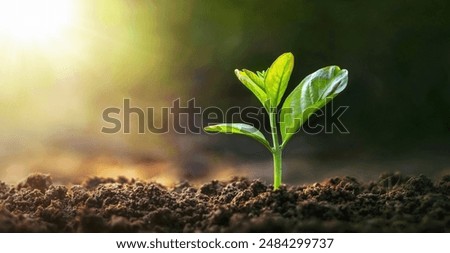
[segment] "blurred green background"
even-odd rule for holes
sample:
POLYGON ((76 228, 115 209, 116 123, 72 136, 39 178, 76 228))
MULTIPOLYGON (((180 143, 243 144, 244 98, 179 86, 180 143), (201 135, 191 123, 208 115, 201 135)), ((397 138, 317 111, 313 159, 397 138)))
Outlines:
MULTIPOLYGON (((335 106, 350 106, 341 119, 351 134, 298 134, 286 148, 285 182, 296 183, 320 181, 327 177, 350 175, 366 180, 375 178, 382 172, 422 173, 434 177, 449 173, 450 91, 450 25, 448 1, 351 1, 240 1, 174 0, 170 1, 118 0, 70 0, 72 21, 54 37, 36 40, 30 37, 20 43, 6 32, 0 32, 0 142, 0 181, 16 182, 31 172, 51 173, 60 182, 76 181, 88 176, 125 176, 148 178, 166 183, 187 179, 202 181, 239 175, 271 181, 271 157, 258 143, 240 136, 179 135, 173 132, 165 135, 137 134, 137 124, 132 125, 132 134, 102 134, 102 111, 109 107, 122 107, 123 99, 130 98, 133 107, 169 107, 174 99, 181 98, 182 104, 193 97, 200 107, 216 106, 226 109, 232 106, 260 105, 232 73, 235 68, 265 70, 278 55, 290 51, 295 55, 295 65, 288 92, 294 88, 306 75, 321 67, 335 64, 349 70, 349 84, 346 90, 335 99, 335 106)), ((61 12, 44 2, 46 12, 61 12)), ((324 122, 323 116, 311 119, 317 122, 324 122)))

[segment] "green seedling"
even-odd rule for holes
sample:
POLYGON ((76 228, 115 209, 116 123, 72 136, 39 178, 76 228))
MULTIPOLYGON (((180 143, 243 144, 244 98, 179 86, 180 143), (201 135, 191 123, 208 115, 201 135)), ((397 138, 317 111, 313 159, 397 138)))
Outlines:
POLYGON ((235 69, 235 73, 238 78, 258 99, 261 102, 269 116, 271 129, 272 145, 259 130, 250 125, 241 123, 226 123, 208 126, 203 129, 208 132, 214 132, 240 134, 248 136, 253 138, 265 146, 273 154, 274 172, 274 190, 278 189, 282 182, 282 152, 288 142, 307 120, 311 116, 319 109, 326 105, 330 101, 346 87, 348 79, 348 72, 344 69, 341 70, 338 66, 330 66, 322 68, 304 78, 300 83, 288 96, 285 100, 278 114, 278 108, 287 87, 294 65, 294 56, 290 53, 284 53, 276 59, 267 71, 257 72, 255 73, 246 69, 240 70, 235 69), (277 115, 280 121, 277 124, 277 115))

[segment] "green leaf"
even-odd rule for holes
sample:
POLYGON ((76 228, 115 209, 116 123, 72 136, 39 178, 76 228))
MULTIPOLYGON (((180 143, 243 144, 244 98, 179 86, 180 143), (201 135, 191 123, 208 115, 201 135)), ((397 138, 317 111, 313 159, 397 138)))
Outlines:
POLYGON ((252 72, 247 70, 245 70, 241 71, 237 69, 236 68, 235 73, 238 78, 258 99, 263 105, 266 109, 269 108, 268 101, 269 100, 265 91, 264 88, 260 82, 258 85, 259 80, 260 78, 252 72), (250 76, 247 74, 250 73, 250 76))
POLYGON ((223 124, 219 124, 205 127, 204 130, 208 132, 228 133, 229 134, 240 134, 245 135, 251 137, 256 140, 263 144, 264 146, 270 150, 271 150, 270 144, 269 143, 264 136, 259 130, 252 126, 247 124, 241 123, 221 123, 223 124))
POLYGON ((330 101, 346 87, 348 79, 348 73, 346 69, 341 70, 338 66, 330 66, 318 70, 315 72, 307 76, 292 92, 286 99, 282 107, 280 121, 280 128, 283 140, 282 147, 289 141, 293 134, 297 132, 305 121, 316 111, 326 105, 330 101))
POLYGON ((256 84, 264 91, 265 91, 264 82, 264 78, 263 78, 260 76, 259 76, 253 72, 249 70, 245 69, 243 69, 243 72, 256 84))
POLYGON ((294 61, 294 56, 290 53, 284 53, 276 59, 267 72, 265 78, 265 88, 267 95, 270 100, 271 107, 277 107, 280 103, 285 91, 287 86, 293 69, 294 61))
POLYGON ((268 69, 267 70, 259 71, 256 72, 256 73, 262 80, 266 80, 265 79, 268 69))

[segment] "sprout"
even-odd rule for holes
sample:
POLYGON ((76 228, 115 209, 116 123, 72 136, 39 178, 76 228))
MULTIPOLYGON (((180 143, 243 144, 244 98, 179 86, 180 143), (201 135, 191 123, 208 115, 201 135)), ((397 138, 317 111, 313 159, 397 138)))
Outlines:
POLYGON ((246 69, 234 71, 238 78, 258 99, 261 102, 269 116, 271 129, 272 143, 271 145, 261 132, 251 125, 240 123, 226 123, 208 126, 203 129, 208 132, 214 132, 240 134, 248 136, 253 138, 264 145, 273 154, 274 170, 274 190, 278 189, 282 182, 282 152, 287 143, 306 121, 312 115, 319 109, 323 107, 346 87, 348 79, 348 71, 335 66, 330 66, 322 68, 304 78, 300 83, 288 96, 282 105, 278 125, 277 122, 278 108, 285 92, 294 66, 294 56, 290 53, 284 53, 275 60, 267 71, 258 71, 255 73, 246 69), (279 132, 281 133, 281 141, 280 139, 279 132))

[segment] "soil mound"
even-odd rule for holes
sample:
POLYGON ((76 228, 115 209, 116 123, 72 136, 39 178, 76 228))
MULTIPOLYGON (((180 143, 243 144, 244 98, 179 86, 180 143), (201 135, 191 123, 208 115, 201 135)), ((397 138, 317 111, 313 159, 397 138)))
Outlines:
POLYGON ((302 186, 284 186, 273 192, 272 187, 260 181, 241 178, 235 178, 229 181, 213 181, 196 188, 185 181, 171 188, 158 184, 126 179, 92 178, 80 185, 66 186, 54 185, 48 175, 34 174, 15 187, 0 182, 0 232, 450 232, 450 175, 444 177, 438 182, 433 182, 425 176, 415 176, 411 177, 394 174, 383 174, 376 182, 362 183, 351 177, 333 178, 320 183, 302 186))

